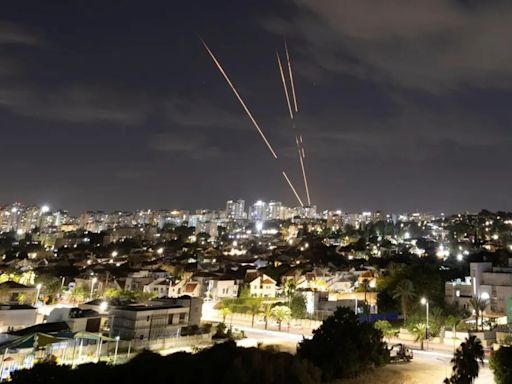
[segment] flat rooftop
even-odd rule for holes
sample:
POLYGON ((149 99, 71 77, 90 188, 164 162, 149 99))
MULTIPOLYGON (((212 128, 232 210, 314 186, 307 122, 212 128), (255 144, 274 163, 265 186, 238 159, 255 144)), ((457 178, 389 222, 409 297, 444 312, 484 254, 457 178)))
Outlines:
POLYGON ((166 309, 189 308, 179 305, 128 305, 130 306, 125 306, 116 308, 116 310, 124 310, 137 312, 146 311, 150 311, 164 309, 166 309))

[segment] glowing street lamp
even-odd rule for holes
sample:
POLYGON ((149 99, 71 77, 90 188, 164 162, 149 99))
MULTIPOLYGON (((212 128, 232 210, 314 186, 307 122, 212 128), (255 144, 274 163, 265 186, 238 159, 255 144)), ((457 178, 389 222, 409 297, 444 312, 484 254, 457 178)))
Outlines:
POLYGON ((36 285, 36 289, 37 289, 36 293, 35 302, 34 304, 38 304, 37 303, 39 299, 40 293, 42 286, 42 284, 40 283, 36 285))
POLYGON ((90 299, 94 298, 93 297, 94 286, 97 281, 97 278, 95 277, 93 277, 91 281, 91 288, 90 295, 90 299))
POLYGON ((41 208, 41 213, 44 214, 49 212, 50 210, 49 206, 47 205, 43 205, 41 208))
POLYGON ((115 337, 116 343, 114 356, 113 365, 117 364, 116 363, 118 351, 118 348, 119 344, 120 336, 117 336, 115 337))
POLYGON ((162 255, 164 251, 164 250, 162 247, 158 249, 157 252, 158 255, 162 255))
POLYGON ((427 347, 427 351, 428 349, 429 331, 429 301, 424 297, 422 298, 421 299, 421 304, 426 306, 426 331, 427 347))
POLYGON ((118 252, 117 251, 113 251, 111 254, 112 257, 114 257, 118 256, 118 252))
POLYGON ((101 302, 101 303, 99 307, 101 313, 105 313, 107 311, 108 307, 108 302, 105 301, 101 302))

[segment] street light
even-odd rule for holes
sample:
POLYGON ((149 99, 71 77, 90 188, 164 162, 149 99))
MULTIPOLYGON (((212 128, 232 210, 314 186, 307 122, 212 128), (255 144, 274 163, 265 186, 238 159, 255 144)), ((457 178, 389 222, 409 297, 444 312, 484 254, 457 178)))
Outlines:
POLYGON ((117 336, 115 337, 116 343, 114 356, 113 365, 117 364, 116 363, 118 351, 118 348, 119 344, 120 336, 117 336))
POLYGON ((108 307, 108 302, 104 301, 102 302, 101 303, 99 307, 101 313, 105 313, 108 307))
POLYGON ((91 301, 93 297, 93 292, 95 283, 97 282, 97 278, 95 277, 93 277, 91 281, 91 286, 90 297, 91 301))
POLYGON ((37 290, 36 292, 35 303, 33 304, 37 304, 37 303, 39 299, 40 293, 42 286, 42 284, 40 283, 36 285, 37 290))
POLYGON ((429 301, 424 297, 422 298, 421 299, 421 304, 426 306, 426 332, 427 346, 427 350, 428 350, 429 332, 429 301))
POLYGON ((158 255, 162 255, 164 251, 164 248, 159 248, 157 251, 157 253, 158 255))

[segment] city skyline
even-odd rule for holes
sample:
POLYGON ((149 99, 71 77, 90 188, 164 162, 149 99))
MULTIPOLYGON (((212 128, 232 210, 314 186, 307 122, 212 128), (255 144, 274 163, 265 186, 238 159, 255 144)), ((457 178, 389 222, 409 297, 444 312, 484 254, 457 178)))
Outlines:
POLYGON ((198 2, 177 6, 160 0, 145 8, 135 1, 124 2, 122 10, 114 4, 94 2, 88 8, 77 4, 43 4, 32 0, 6 4, 0 23, 0 113, 6 145, 0 153, 0 161, 6 165, 0 195, 0 201, 48 202, 77 211, 93 208, 113 210, 168 206, 214 206, 228 195, 245 196, 247 200, 275 199, 292 206, 296 200, 281 175, 284 168, 299 190, 301 178, 275 54, 286 37, 293 62, 300 115, 297 122, 306 143, 307 167, 312 203, 322 207, 339 207, 347 211, 375 210, 447 212, 512 209, 507 191, 512 187, 508 162, 512 97, 507 15, 512 15, 510 4, 435 0, 427 4, 419 0, 382 8, 368 1, 334 4, 324 1, 216 2, 198 2), (264 131, 280 155, 280 167, 269 157, 254 128, 206 53, 198 36, 202 37, 218 57, 264 131), (437 38, 450 35, 449 41, 437 38))
POLYGON ((155 207, 137 207, 130 209, 115 209, 92 207, 81 210, 74 210, 64 206, 56 206, 46 202, 42 204, 25 201, 14 201, 4 202, 0 201, 0 211, 9 207, 18 205, 25 208, 36 208, 40 211, 47 213, 66 212, 76 216, 82 213, 89 212, 103 212, 107 213, 126 212, 139 212, 150 211, 154 212, 165 211, 181 211, 190 213, 204 211, 225 212, 229 219, 240 218, 240 214, 230 215, 230 211, 243 212, 248 215, 252 208, 262 203, 268 211, 274 203, 289 209, 305 209, 314 208, 316 213, 320 215, 327 213, 359 214, 370 213, 376 213, 388 215, 419 214, 427 214, 433 216, 446 216, 462 214, 476 215, 483 211, 496 212, 512 212, 500 209, 490 210, 484 207, 473 211, 469 210, 451 211, 409 210, 403 210, 389 211, 382 209, 371 209, 349 210, 338 207, 319 207, 315 204, 301 206, 297 204, 286 204, 280 200, 272 199, 267 200, 261 199, 249 200, 239 197, 235 199, 232 198, 211 206, 180 207, 175 205, 155 207), (235 205, 242 203, 242 208, 227 207, 232 202, 235 205))

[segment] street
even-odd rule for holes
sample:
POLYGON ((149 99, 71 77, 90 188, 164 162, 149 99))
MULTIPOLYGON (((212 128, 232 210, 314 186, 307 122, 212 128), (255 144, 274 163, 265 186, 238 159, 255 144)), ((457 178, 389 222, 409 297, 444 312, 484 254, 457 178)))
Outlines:
MULTIPOLYGON (((414 350, 414 358, 412 362, 408 363, 396 363, 390 364, 376 371, 376 376, 385 375, 391 372, 388 376, 400 378, 397 382, 410 384, 439 383, 441 384, 444 379, 451 374, 451 365, 450 361, 452 357, 452 353, 442 350, 438 351, 432 350, 426 351, 414 350)), ((245 326, 234 326, 236 329, 243 330, 248 338, 239 341, 238 345, 246 347, 256 347, 260 342, 264 346, 277 346, 280 350, 295 353, 297 343, 303 339, 302 335, 274 331, 261 329, 255 329, 245 326)), ((479 376, 474 384, 491 384, 494 382, 492 373, 488 367, 487 361, 481 369, 479 376)))

